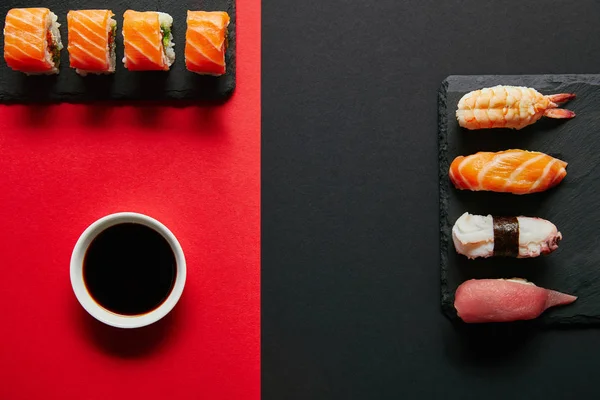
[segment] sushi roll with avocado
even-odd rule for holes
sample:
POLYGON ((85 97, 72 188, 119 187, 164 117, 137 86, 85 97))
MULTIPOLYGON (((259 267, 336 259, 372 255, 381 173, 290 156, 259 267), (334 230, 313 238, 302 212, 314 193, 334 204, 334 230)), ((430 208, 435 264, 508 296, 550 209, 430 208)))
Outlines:
POLYGON ((168 71, 175 60, 175 56, 172 30, 173 18, 166 13, 150 11, 146 12, 139 12, 131 10, 127 10, 124 14, 123 31, 125 54, 123 61, 126 68, 131 71, 168 71))
POLYGON ((17 8, 9 10, 5 20, 4 37, 4 57, 7 64, 13 70, 22 72, 28 75, 53 74, 59 74, 60 54, 63 47, 59 30, 60 25, 57 16, 47 8, 17 8))

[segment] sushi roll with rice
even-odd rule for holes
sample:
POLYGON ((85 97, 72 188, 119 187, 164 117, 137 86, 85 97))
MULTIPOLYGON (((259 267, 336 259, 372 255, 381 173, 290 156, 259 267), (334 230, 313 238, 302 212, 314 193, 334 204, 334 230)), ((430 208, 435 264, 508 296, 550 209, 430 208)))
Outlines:
POLYGON ((60 54, 63 47, 59 30, 60 25, 57 16, 47 8, 19 8, 10 10, 5 18, 4 37, 4 57, 7 64, 11 69, 30 75, 51 74, 59 74, 60 54))
POLYGON ((229 15, 225 12, 188 11, 187 18, 187 25, 185 55, 186 66, 188 70, 197 74, 219 76, 225 74, 226 70, 225 54, 227 47, 227 31, 230 21, 229 15))
POLYGON ((115 15, 109 10, 81 10, 77 11, 69 11, 67 16, 69 40, 68 49, 70 60, 70 66, 75 69, 78 74, 84 76, 89 73, 96 74, 105 74, 114 73, 116 61, 115 50, 116 22, 112 17, 115 15))
POLYGON ((172 17, 166 13, 150 11, 146 12, 140 12, 128 10, 124 13, 123 32, 125 51, 125 56, 123 59, 125 66, 128 70, 135 71, 168 70, 175 60, 173 37, 171 32, 173 21, 172 17))
POLYGON ((146 12, 140 12, 128 10, 124 13, 123 32, 125 55, 123 62, 126 68, 131 71, 165 71, 169 70, 175 59, 173 36, 171 31, 173 22, 173 18, 166 13, 150 11, 146 12))

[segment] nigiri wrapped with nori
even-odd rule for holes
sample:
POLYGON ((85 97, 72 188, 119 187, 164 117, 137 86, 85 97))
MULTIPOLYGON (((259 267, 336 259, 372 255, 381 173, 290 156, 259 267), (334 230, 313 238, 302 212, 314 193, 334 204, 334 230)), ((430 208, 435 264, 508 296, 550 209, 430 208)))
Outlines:
POLYGON ((452 230, 452 236, 455 248, 457 252, 471 259, 498 256, 521 258, 530 258, 553 252, 557 249, 559 243, 562 239, 562 235, 554 224, 544 219, 524 216, 512 217, 506 217, 475 215, 465 212, 456 222, 452 230))

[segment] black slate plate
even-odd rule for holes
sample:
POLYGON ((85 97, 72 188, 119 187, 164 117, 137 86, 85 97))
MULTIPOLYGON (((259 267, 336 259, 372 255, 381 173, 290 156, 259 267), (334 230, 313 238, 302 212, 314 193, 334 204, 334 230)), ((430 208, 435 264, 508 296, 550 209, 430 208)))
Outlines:
POLYGON ((525 76, 450 76, 443 83, 439 93, 439 141, 442 310, 451 319, 457 318, 453 303, 455 290, 463 281, 473 278, 504 278, 519 277, 527 279, 540 286, 573 294, 579 297, 574 304, 547 310, 536 322, 548 325, 600 323, 600 248, 597 244, 600 215, 600 75, 529 75, 525 76), (481 151, 498 151, 511 148, 540 151, 568 161, 567 176, 559 186, 544 193, 519 196, 501 193, 457 191, 448 179, 449 164, 457 155, 466 155, 481 151), (451 229, 458 216, 467 211, 473 214, 512 215, 538 216, 553 221, 564 236, 559 249, 552 254, 534 259, 497 258, 470 260, 456 253, 451 239, 451 229), (576 93, 577 98, 563 106, 578 114, 574 119, 561 121, 544 118, 533 125, 518 131, 499 129, 471 131, 460 128, 455 118, 456 105, 461 97, 469 91, 499 84, 533 87, 544 94, 567 92, 576 93))
MULTIPOLYGON (((15 0, 2 0, 0 4, 0 12, 3 27, 6 14, 13 7, 47 7, 58 16, 64 48, 61 54, 60 74, 56 76, 28 76, 10 69, 2 59, 0 63, 0 102, 8 103, 57 102, 83 102, 117 100, 152 100, 156 101, 177 100, 220 101, 226 100, 233 93, 236 83, 236 27, 235 0, 204 0, 200 2, 192 0, 102 0, 43 0, 32 3, 15 0), (112 9, 117 23, 117 66, 115 75, 79 77, 69 65, 67 47, 68 41, 66 17, 68 11, 79 9, 112 9), (161 11, 170 14, 174 20, 173 32, 175 45, 176 59, 169 72, 128 72, 123 65, 123 43, 122 30, 123 13, 128 9, 139 11, 161 11), (224 11, 229 13, 231 20, 229 27, 229 45, 226 55, 227 73, 220 77, 200 76, 186 70, 184 54, 187 10, 224 11)), ((3 54, 4 39, 2 38, 0 48, 3 54)))

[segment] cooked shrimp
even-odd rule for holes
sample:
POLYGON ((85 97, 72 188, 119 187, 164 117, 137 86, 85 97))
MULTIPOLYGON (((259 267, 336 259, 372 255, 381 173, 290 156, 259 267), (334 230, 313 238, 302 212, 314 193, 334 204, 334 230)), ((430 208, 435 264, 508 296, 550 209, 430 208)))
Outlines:
POLYGON ((534 123, 544 116, 557 119, 567 119, 575 117, 575 112, 557 107, 561 104, 575 98, 575 94, 564 93, 551 95, 543 95, 534 89, 523 87, 498 85, 494 87, 469 92, 460 99, 456 116, 460 126, 470 130, 490 128, 510 128, 519 130, 534 123))

